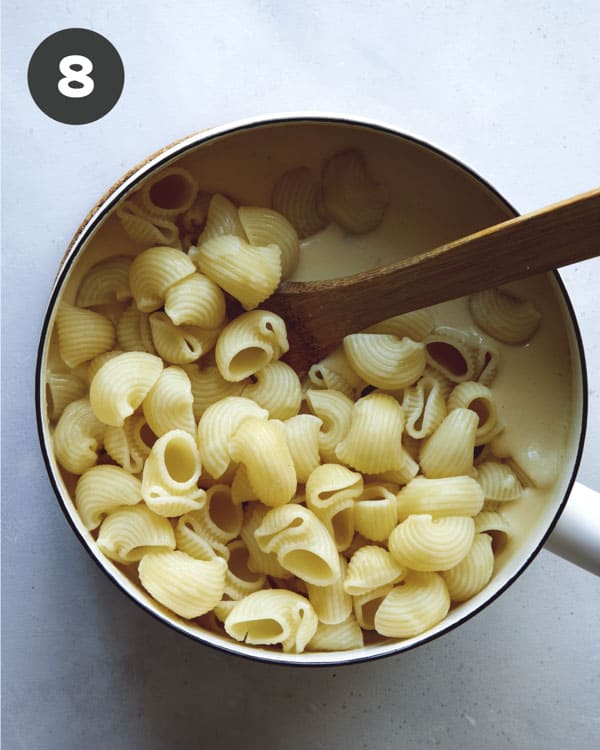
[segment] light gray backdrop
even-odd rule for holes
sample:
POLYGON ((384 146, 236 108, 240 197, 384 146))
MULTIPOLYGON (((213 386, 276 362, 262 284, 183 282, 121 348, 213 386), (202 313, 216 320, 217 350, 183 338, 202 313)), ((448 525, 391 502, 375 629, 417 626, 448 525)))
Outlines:
MULTIPOLYGON (((3 550, 3 748, 16 750, 226 747, 271 748, 512 748, 578 750, 593 747, 600 731, 599 697, 600 649, 600 582, 545 551, 501 599, 461 629, 407 655, 350 668, 301 671, 260 665, 217 653, 180 637, 135 608, 97 569, 67 526, 47 481, 38 448, 34 419, 33 373, 39 332, 55 269, 77 225, 93 203, 125 170, 165 143, 207 126, 258 113, 304 109, 336 111, 382 119, 441 145, 485 175, 522 213, 595 186, 600 181, 600 5, 595 1, 382 2, 227 0, 208 2, 81 0, 5 0, 3 7, 3 550), (48 119, 34 106, 26 86, 27 63, 36 45, 51 32, 76 25, 106 34, 122 55, 127 79, 121 101, 104 119, 86 126, 65 126, 48 119)), ((594 260, 563 273, 580 320, 591 372, 591 429, 579 478, 600 489, 598 262, 594 260)))

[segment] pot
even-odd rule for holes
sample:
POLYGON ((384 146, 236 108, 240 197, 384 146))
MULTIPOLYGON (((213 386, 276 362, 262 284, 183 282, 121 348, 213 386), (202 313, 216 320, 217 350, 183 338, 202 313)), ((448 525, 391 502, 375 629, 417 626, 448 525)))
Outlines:
MULTIPOLYGON (((39 438, 50 481, 69 524, 99 567, 139 606, 180 633, 221 650, 266 661, 302 665, 328 665, 368 660, 412 649, 460 625, 498 597, 522 572, 544 546, 600 574, 600 503, 597 494, 575 482, 583 446, 587 411, 587 388, 584 350, 573 309, 557 272, 525 282, 523 288, 546 308, 558 328, 546 336, 547 356, 558 358, 562 376, 570 381, 569 392, 554 390, 563 406, 548 413, 552 398, 539 401, 540 432, 558 432, 562 432, 551 461, 545 460, 543 439, 526 447, 530 458, 541 457, 543 469, 533 481, 548 488, 512 521, 519 529, 514 540, 497 554, 495 572, 489 584, 473 598, 452 608, 444 621, 417 636, 398 641, 378 641, 348 652, 290 654, 236 642, 176 616, 150 598, 133 577, 101 554, 92 535, 82 523, 72 499, 73 479, 62 472, 53 453, 45 379, 55 342, 52 334, 58 303, 68 296, 91 262, 114 253, 116 207, 150 174, 177 161, 201 175, 209 192, 223 192, 243 203, 269 205, 270 187, 284 170, 303 164, 316 170, 330 152, 354 146, 362 150, 381 182, 391 185, 396 207, 391 228, 401 240, 403 253, 411 255, 515 216, 517 211, 481 177, 439 148, 383 124, 338 116, 302 114, 251 119, 203 131, 165 148, 125 175, 91 210, 68 247, 53 287, 41 336, 37 361, 36 403, 39 438)), ((358 264, 349 269, 345 256, 334 253, 327 266, 318 258, 324 244, 309 237, 302 254, 319 267, 319 275, 337 276, 396 259, 399 243, 382 241, 375 255, 367 253, 369 238, 351 238, 358 264)), ((310 278, 310 262, 299 265, 296 278, 310 278)), ((342 235, 334 233, 326 242, 335 244, 342 235)))

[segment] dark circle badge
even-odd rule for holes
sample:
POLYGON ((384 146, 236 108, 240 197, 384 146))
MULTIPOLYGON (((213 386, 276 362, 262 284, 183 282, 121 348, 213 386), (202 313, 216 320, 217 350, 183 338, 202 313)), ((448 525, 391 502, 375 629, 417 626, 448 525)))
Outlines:
POLYGON ((35 103, 49 117, 66 124, 85 124, 100 119, 112 109, 120 97, 124 83, 124 69, 120 55, 108 39, 90 29, 72 28, 59 31, 46 38, 36 49, 30 61, 28 71, 28 86, 35 103))

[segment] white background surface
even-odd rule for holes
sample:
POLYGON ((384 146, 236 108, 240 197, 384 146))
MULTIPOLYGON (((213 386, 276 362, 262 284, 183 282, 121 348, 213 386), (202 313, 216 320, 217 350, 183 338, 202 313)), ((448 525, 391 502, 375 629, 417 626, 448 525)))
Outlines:
MULTIPOLYGON (((53 497, 38 448, 34 416, 34 366, 38 338, 54 272, 74 230, 95 200, 127 169, 155 149, 203 127, 258 113, 305 109, 335 111, 378 118, 440 145, 482 174, 523 213, 598 185, 600 178, 600 5, 594 0, 583 2, 381 2, 221 0, 214 2, 4 1, 3 22, 3 542, 3 744, 6 750, 28 749, 245 747, 252 748, 537 748, 569 750, 595 747, 600 731, 600 583, 591 575, 544 551, 509 591, 475 619, 445 637, 405 655, 347 668, 302 670, 254 664, 187 641, 141 612, 101 574, 73 535, 53 497), (91 28, 107 36, 121 53, 127 80, 121 100, 104 119, 83 127, 53 122, 37 109, 26 90, 26 66, 35 47, 53 31, 74 26, 91 28)), ((563 275, 580 320, 590 371, 591 406, 589 435, 579 479, 600 489, 600 377, 598 260, 570 268, 563 275)))

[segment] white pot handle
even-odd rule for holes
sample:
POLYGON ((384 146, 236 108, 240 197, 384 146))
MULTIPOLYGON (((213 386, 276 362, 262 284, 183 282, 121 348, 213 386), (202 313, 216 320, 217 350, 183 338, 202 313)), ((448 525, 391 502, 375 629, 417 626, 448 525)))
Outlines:
POLYGON ((555 528, 546 543, 545 548, 562 557, 595 574, 600 576, 600 494, 577 482, 573 487, 565 508, 555 528))

